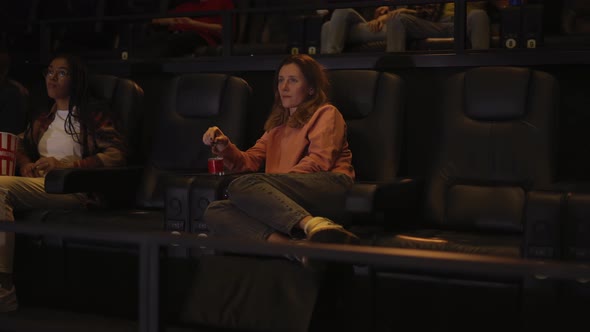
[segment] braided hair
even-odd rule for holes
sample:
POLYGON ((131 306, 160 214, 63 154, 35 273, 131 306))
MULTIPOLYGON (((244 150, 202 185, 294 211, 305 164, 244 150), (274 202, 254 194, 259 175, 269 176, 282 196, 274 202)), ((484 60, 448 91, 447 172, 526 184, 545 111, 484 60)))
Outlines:
MULTIPOLYGON (((91 109, 89 107, 89 100, 88 77, 87 67, 79 57, 71 54, 60 54, 53 57, 51 61, 58 59, 62 59, 66 61, 69 67, 68 72, 70 79, 70 89, 69 94, 70 98, 68 108, 68 114, 64 122, 64 129, 66 133, 70 135, 75 142, 81 145, 84 156, 86 158, 88 143, 88 133, 92 133, 96 129, 91 109), (76 121, 80 126, 80 133, 76 129, 76 121)), ((25 146, 26 150, 35 155, 37 154, 37 149, 32 139, 32 134, 34 117, 30 116, 28 120, 29 124, 24 133, 26 139, 25 146)))

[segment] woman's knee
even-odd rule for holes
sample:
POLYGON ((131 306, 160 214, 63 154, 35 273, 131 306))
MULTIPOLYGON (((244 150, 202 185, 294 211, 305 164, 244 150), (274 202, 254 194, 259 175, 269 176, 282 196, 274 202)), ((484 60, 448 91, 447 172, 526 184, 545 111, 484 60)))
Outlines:
POLYGON ((487 14, 484 10, 474 10, 470 12, 467 18, 467 32, 471 41, 471 45, 473 49, 488 49, 490 42, 490 31, 489 18, 487 14))
POLYGON ((336 9, 332 14, 330 20, 333 21, 333 20, 346 19, 352 15, 357 15, 357 13, 354 9, 350 8, 343 8, 339 9, 336 9))
POLYGON ((260 183, 264 182, 264 174, 254 173, 256 174, 249 174, 243 175, 237 178, 230 183, 228 187, 228 194, 230 198, 245 193, 249 193, 253 190, 253 186, 260 183))
POLYGON ((477 9, 473 9, 467 16, 467 25, 470 26, 475 26, 473 25, 482 26, 489 26, 489 17, 485 10, 477 9))
POLYGON ((219 227, 219 224, 227 220, 226 216, 227 210, 231 208, 231 203, 227 200, 217 200, 219 201, 214 201, 210 203, 207 207, 203 216, 204 221, 211 230, 214 230, 219 227))

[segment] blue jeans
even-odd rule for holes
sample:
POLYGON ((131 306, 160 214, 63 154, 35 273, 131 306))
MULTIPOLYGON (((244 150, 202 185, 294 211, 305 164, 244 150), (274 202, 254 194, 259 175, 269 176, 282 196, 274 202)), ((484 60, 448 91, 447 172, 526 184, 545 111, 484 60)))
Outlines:
MULTIPOLYGON (((454 24, 453 17, 446 17, 438 22, 433 22, 408 14, 401 14, 388 20, 386 36, 387 44, 387 52, 402 52, 406 50, 406 39, 423 39, 431 37, 436 38, 440 38, 453 37, 454 31, 454 24)), ((467 14, 466 31, 471 44, 471 49, 488 49, 490 42, 490 27, 489 18, 486 12, 480 9, 474 9, 467 14)))
MULTIPOLYGON (((347 44, 362 43, 377 41, 386 41, 387 47, 387 52, 402 52, 406 50, 406 39, 440 38, 453 37, 454 29, 453 17, 444 17, 438 22, 429 21, 409 14, 401 14, 389 19, 380 31, 374 32, 369 29, 366 21, 356 10, 349 8, 335 10, 332 14, 331 19, 322 26, 321 37, 321 54, 334 54, 341 53, 347 44)), ((489 49, 490 24, 488 15, 483 9, 473 9, 467 15, 467 33, 473 49, 489 49)))
POLYGON ((386 27, 383 27, 381 31, 375 32, 369 30, 366 20, 356 10, 348 8, 334 10, 329 21, 325 22, 322 27, 321 36, 321 54, 334 54, 341 53, 347 43, 364 43, 374 41, 382 41, 386 39, 386 27))
POLYGON ((344 208, 346 194, 352 185, 353 180, 345 174, 329 172, 317 172, 319 173, 299 174, 294 173, 284 174, 270 174, 258 173, 244 175, 231 182, 228 189, 229 199, 212 202, 205 211, 204 220, 211 230, 213 235, 246 238, 266 241, 270 234, 277 232, 294 238, 303 236, 302 230, 297 227, 298 223, 306 216, 324 216, 339 222, 345 217, 344 208))

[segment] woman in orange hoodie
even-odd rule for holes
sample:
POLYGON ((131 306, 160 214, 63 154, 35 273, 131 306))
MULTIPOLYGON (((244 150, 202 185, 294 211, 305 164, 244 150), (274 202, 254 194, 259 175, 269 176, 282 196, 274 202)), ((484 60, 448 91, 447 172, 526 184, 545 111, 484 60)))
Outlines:
POLYGON ((229 199, 212 202, 205 213, 204 219, 215 235, 222 236, 234 236, 273 242, 283 242, 295 239, 306 239, 316 242, 339 243, 358 243, 358 237, 330 219, 342 216, 346 193, 353 183, 355 175, 346 133, 346 123, 337 108, 329 103, 326 92, 328 81, 324 70, 320 64, 307 55, 290 55, 284 59, 275 75, 275 99, 272 111, 265 124, 265 132, 252 147, 245 151, 240 151, 218 127, 210 127, 203 136, 203 142, 211 146, 214 154, 223 157, 226 169, 237 172, 256 172, 264 169, 266 173, 254 173, 241 176, 232 182, 228 189, 229 199))

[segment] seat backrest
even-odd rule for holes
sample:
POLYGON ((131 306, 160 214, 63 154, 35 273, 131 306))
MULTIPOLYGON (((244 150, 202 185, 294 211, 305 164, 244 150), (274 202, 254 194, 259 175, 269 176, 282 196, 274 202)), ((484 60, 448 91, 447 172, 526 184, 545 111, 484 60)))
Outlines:
POLYGON ((590 34, 590 3, 586 0, 565 0, 563 4, 562 19, 562 31, 567 34, 590 34))
POLYGON ((358 181, 384 181, 391 180, 397 176, 399 171, 402 143, 402 133, 405 103, 404 96, 404 82, 399 76, 389 73, 370 70, 335 70, 328 72, 331 86, 330 99, 343 115, 347 123, 348 139, 353 156, 353 162, 358 181))
POLYGON ((141 139, 142 135, 141 131, 142 129, 141 125, 143 120, 143 101, 144 93, 142 88, 132 80, 111 75, 97 74, 90 75, 88 84, 90 93, 93 97, 99 100, 107 100, 118 130, 127 138, 129 150, 128 153, 128 164, 133 165, 143 164, 145 157, 143 150, 141 139))
POLYGON ((163 92, 155 119, 154 134, 151 153, 146 164, 142 182, 136 200, 139 206, 145 208, 164 208, 164 180, 169 173, 207 173, 207 159, 212 156, 210 148, 202 143, 202 135, 210 126, 217 126, 240 148, 244 149, 247 110, 251 89, 243 79, 224 74, 196 73, 198 74, 184 74, 167 79, 159 85, 163 92))
POLYGON ((558 85, 555 78, 549 74, 528 68, 506 67, 485 67, 472 69, 452 76, 446 83, 441 111, 442 127, 437 149, 438 155, 427 180, 425 207, 427 219, 439 226, 456 229, 491 230, 514 232, 522 232, 522 222, 527 190, 549 184, 553 181, 555 171, 554 150, 558 102, 558 85))

